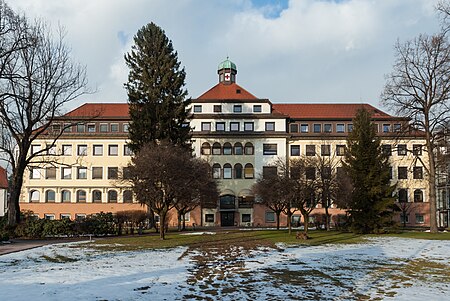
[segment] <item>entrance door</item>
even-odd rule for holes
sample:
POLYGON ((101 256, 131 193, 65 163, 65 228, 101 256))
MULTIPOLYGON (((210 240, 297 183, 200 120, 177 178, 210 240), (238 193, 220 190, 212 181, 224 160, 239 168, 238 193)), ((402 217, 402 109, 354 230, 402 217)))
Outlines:
POLYGON ((221 212, 221 226, 234 226, 234 212, 221 212))

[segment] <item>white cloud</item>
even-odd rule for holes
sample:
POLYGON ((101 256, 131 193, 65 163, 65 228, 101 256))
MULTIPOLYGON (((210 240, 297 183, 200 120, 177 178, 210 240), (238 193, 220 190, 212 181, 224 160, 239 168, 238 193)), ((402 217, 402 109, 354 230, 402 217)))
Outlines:
POLYGON ((291 0, 288 7, 282 11, 279 7, 254 5, 248 0, 217 1, 201 0, 169 1, 83 0, 16 0, 10 4, 13 8, 24 10, 29 17, 39 16, 55 24, 59 21, 68 30, 67 41, 72 47, 74 58, 87 65, 90 83, 100 91, 95 94, 86 96, 71 105, 74 106, 86 101, 126 101, 126 94, 123 87, 128 71, 123 59, 124 53, 129 49, 135 32, 142 26, 152 21, 161 26, 172 41, 187 72, 187 87, 191 96, 197 97, 217 82, 216 66, 228 55, 238 66, 238 83, 257 96, 263 98, 269 98, 274 102, 347 102, 362 101, 378 105, 378 97, 384 84, 384 75, 390 71, 393 58, 393 45, 397 38, 404 40, 411 38, 422 32, 435 32, 438 27, 434 6, 436 1, 420 0, 375 1, 371 0, 326 1, 304 0, 291 0))

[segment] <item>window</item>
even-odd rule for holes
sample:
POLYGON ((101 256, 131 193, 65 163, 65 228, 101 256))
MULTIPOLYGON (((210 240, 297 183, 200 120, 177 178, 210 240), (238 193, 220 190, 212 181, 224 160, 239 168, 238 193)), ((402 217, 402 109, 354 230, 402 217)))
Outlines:
POLYGON ((324 132, 327 133, 331 133, 332 131, 332 124, 324 124, 324 132))
POLYGON ((86 197, 87 195, 85 190, 78 190, 76 193, 76 199, 77 203, 85 203, 86 201, 86 197))
POLYGON ((238 142, 234 144, 234 155, 242 155, 243 153, 243 147, 241 143, 238 142))
POLYGON ((216 122, 216 131, 225 131, 225 123, 223 122, 216 122))
POLYGON ((122 170, 122 178, 126 180, 128 180, 132 178, 130 167, 123 167, 122 170))
POLYGON ((293 133, 297 133, 299 128, 298 129, 298 124, 292 123, 294 124, 290 124, 290 132, 293 133))
POLYGON ((344 124, 336 124, 336 132, 339 133, 344 133, 345 128, 344 124))
POLYGON ((230 122, 230 131, 236 131, 234 132, 240 131, 240 123, 238 122, 230 122))
POLYGON ((77 179, 87 179, 87 168, 85 167, 78 167, 77 170, 77 179))
POLYGON ((190 212, 185 213, 182 217, 182 220, 186 222, 189 222, 190 220, 190 212))
POLYGON ((62 167, 61 170, 61 178, 64 179, 71 179, 72 177, 72 168, 70 167, 62 167))
POLYGON ((413 155, 418 156, 422 155, 422 145, 420 144, 413 144, 413 155))
POLYGON ((81 213, 77 213, 76 215, 75 213, 75 220, 80 221, 84 220, 86 218, 86 214, 81 213))
POLYGON ((28 168, 30 169, 30 179, 40 179, 41 177, 41 172, 40 168, 36 167, 32 167, 28 168))
POLYGON ((105 123, 101 123, 99 127, 101 133, 102 132, 108 132, 108 124, 105 123))
POLYGON ((331 146, 329 145, 321 145, 321 155, 324 156, 330 156, 331 154, 331 146))
POLYGON ((129 127, 131 126, 127 123, 124 123, 123 126, 123 132, 129 132, 129 127))
POLYGON ((400 215, 400 220, 402 224, 405 223, 409 223, 409 215, 404 215, 402 212, 400 215))
POLYGON ((39 145, 31 145, 31 154, 37 154, 40 150, 41 152, 41 146, 39 145))
POLYGON ((275 221, 275 213, 271 211, 267 211, 266 213, 265 211, 265 222, 268 223, 274 223, 275 221))
POLYGON ((265 131, 275 131, 275 122, 266 122, 265 125, 265 131))
POLYGON ((232 155, 232 145, 230 143, 226 142, 225 144, 224 142, 223 149, 223 155, 232 155))
POLYGON ((277 144, 263 144, 263 155, 277 155, 277 144))
POLYGON ((211 153, 211 147, 209 143, 208 142, 204 142, 201 147, 201 154, 204 155, 210 155, 211 153))
POLYGON ((55 220, 55 215, 53 214, 44 214, 44 219, 49 220, 55 220))
POLYGON ((30 193, 29 198, 29 202, 34 203, 38 203, 40 200, 40 194, 38 190, 31 190, 30 193))
POLYGON ((103 167, 92 167, 92 179, 102 179, 103 177, 103 167))
POLYGON ((421 189, 418 189, 414 190, 414 202, 423 202, 423 191, 421 189))
POLYGON ((71 195, 70 191, 66 190, 62 190, 61 195, 61 202, 64 203, 70 203, 71 201, 71 195))
POLYGON ((309 131, 308 126, 308 124, 301 124, 300 129, 301 133, 307 133, 309 131))
POLYGON ((72 132, 72 125, 70 123, 66 123, 63 125, 64 129, 63 131, 67 133, 72 132))
POLYGON ((252 122, 244 122, 244 131, 254 131, 254 123, 252 122))
POLYGON ((247 223, 251 222, 251 214, 242 214, 242 216, 241 220, 243 223, 247 223))
POLYGON ((224 164, 223 169, 223 178, 226 179, 232 179, 232 167, 231 165, 227 163, 228 164, 224 164))
POLYGON ((46 144, 47 152, 48 155, 56 155, 57 151, 56 153, 56 147, 54 144, 53 146, 50 144, 46 144))
POLYGON ((194 105, 194 113, 201 113, 202 111, 202 106, 200 105, 194 105))
POLYGON ((319 171, 321 172, 321 176, 322 180, 325 179, 331 179, 332 173, 332 168, 329 166, 323 166, 319 171))
POLYGON ((241 113, 242 111, 242 105, 234 105, 233 108, 233 112, 236 113, 241 113))
POLYGON ((350 134, 353 130, 353 124, 347 124, 347 130, 350 134))
POLYGON ((214 214, 205 214, 205 222, 212 223, 214 222, 214 214))
POLYGON ((316 168, 314 167, 306 167, 305 170, 305 175, 307 180, 315 180, 316 176, 316 168))
POLYGON ((316 133, 320 133, 321 131, 321 129, 322 125, 320 124, 314 124, 313 127, 313 132, 316 133))
POLYGON ((54 203, 56 198, 56 194, 54 190, 47 190, 45 193, 45 201, 49 203, 54 203))
POLYGON ((93 155, 96 156, 102 156, 103 154, 103 145, 93 145, 93 155))
POLYGON ((90 133, 97 131, 96 130, 95 124, 88 124, 87 127, 87 132, 91 132, 90 133))
POLYGON ((400 132, 401 130, 401 124, 394 124, 394 128, 393 126, 394 132, 400 132))
POLYGON ((336 155, 339 156, 344 156, 346 151, 346 146, 344 145, 336 145, 336 155))
POLYGON ((421 167, 413 167, 413 178, 416 179, 423 179, 423 168, 421 167))
POLYGON ((117 191, 113 190, 109 190, 108 193, 108 203, 117 203, 118 195, 117 191))
POLYGON ((253 155, 254 153, 254 148, 252 143, 248 142, 245 145, 245 150, 244 148, 245 155, 253 155))
POLYGON ((119 132, 119 125, 117 123, 113 123, 111 124, 110 125, 110 131, 113 132, 119 132))
POLYGON ((220 209, 234 209, 235 207, 235 196, 233 195, 223 195, 225 196, 221 196, 219 201, 220 203, 220 209))
POLYGON ((201 130, 204 131, 211 131, 211 122, 202 122, 201 125, 201 130))
POLYGON ((69 219, 70 220, 71 219, 71 215, 69 214, 60 214, 60 219, 69 219))
POLYGON ((217 143, 217 142, 213 144, 213 146, 212 151, 213 155, 221 155, 221 147, 220 143, 217 143))
POLYGON ((87 156, 87 145, 77 145, 77 155, 80 156, 87 156))
POLYGON ((108 155, 111 156, 118 156, 118 145, 108 145, 108 155))
POLYGON ((76 126, 76 131, 79 133, 81 133, 85 132, 85 125, 82 123, 78 123, 76 126))
POLYGON ((108 175, 108 179, 118 179, 118 167, 108 167, 108 171, 107 169, 108 175))
POLYGON ((59 134, 61 131, 61 124, 52 124, 52 132, 56 134, 59 134))
POLYGON ((383 124, 383 132, 386 133, 390 132, 391 131, 390 129, 391 125, 389 124, 383 124))
POLYGON ((132 190, 125 190, 123 193, 123 203, 132 203, 133 201, 133 195, 132 190))
POLYGON ((219 113, 222 112, 222 106, 220 105, 214 105, 213 108, 213 112, 219 113))
POLYGON ((244 178, 247 179, 253 179, 254 177, 254 169, 252 164, 248 163, 245 165, 244 172, 244 178))
POLYGON ((316 154, 316 146, 314 145, 306 145, 306 156, 315 156, 316 154))
POLYGON ((290 155, 293 156, 300 156, 300 145, 291 145, 290 148, 290 155))
POLYGON ((406 189, 399 189, 398 194, 398 200, 400 203, 404 203, 408 202, 408 194, 406 189))
POLYGON ((216 163, 212 166, 212 169, 213 179, 220 179, 221 177, 221 168, 220 164, 216 163))
POLYGON ((408 178, 407 173, 407 167, 398 167, 398 179, 406 179, 408 178))
POLYGON ((101 203, 102 201, 102 192, 99 190, 96 190, 92 191, 92 202, 95 203, 101 203))
POLYGON ((420 214, 415 214, 416 224, 423 224, 424 222, 424 215, 420 214))
POLYGON ((243 173, 242 175, 243 169, 243 168, 241 164, 238 163, 234 165, 234 178, 237 179, 242 179, 243 173))
POLYGON ((263 166, 263 179, 267 179, 272 178, 277 176, 277 167, 275 166, 263 166))
POLYGON ((130 147, 130 146, 125 144, 124 147, 124 156, 131 156, 133 153, 130 147))
POLYGON ((256 113, 261 113, 262 111, 262 106, 260 105, 253 105, 253 112, 256 113))
POLYGON ((400 144, 398 145, 397 154, 400 156, 405 156, 407 153, 407 148, 406 144, 400 144))
POLYGON ((382 153, 386 155, 387 156, 391 156, 392 154, 392 146, 389 144, 384 144, 381 146, 382 152, 382 153))

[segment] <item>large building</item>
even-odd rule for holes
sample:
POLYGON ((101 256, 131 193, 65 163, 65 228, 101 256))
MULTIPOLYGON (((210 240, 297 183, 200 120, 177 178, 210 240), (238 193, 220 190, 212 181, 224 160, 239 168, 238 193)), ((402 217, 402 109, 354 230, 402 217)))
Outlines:
MULTIPOLYGON (((236 65, 227 59, 218 66, 219 83, 194 100, 190 106, 193 147, 195 154, 210 161, 213 176, 219 183, 220 197, 212 208, 198 208, 186 216, 187 222, 207 226, 269 226, 275 224, 275 214, 256 200, 251 188, 258 177, 272 168, 276 160, 286 160, 303 156, 316 156, 329 157, 338 166, 345 149, 347 135, 352 129, 352 119, 359 108, 364 108, 370 112, 377 131, 382 139, 383 149, 390 154, 392 166, 392 181, 397 184, 397 195, 404 208, 401 219, 411 226, 427 225, 429 214, 428 194, 424 170, 416 156, 422 156, 423 137, 419 133, 411 131, 406 134, 402 129, 408 125, 408 119, 390 116, 368 104, 274 104, 267 99, 258 98, 236 83, 237 71, 236 65)), ((21 202, 21 210, 31 210, 41 218, 75 218, 98 212, 113 212, 138 209, 145 210, 134 197, 131 188, 119 180, 130 159, 131 153, 127 146, 129 118, 127 104, 88 103, 56 119, 51 130, 33 145, 31 151, 36 152, 52 141, 53 133, 64 130, 63 135, 45 157, 48 163, 32 166, 25 177, 21 202)), ((333 216, 344 212, 332 205, 330 211, 333 216)), ((323 209, 317 206, 315 213, 322 213, 323 209)), ((295 214, 293 220, 299 220, 299 215, 295 214)))

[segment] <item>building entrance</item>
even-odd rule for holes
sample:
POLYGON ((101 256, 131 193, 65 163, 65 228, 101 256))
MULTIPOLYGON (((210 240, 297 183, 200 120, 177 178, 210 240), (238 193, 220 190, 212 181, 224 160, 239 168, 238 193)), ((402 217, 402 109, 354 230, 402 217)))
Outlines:
POLYGON ((221 212, 221 226, 225 227, 228 226, 234 226, 234 212, 221 212))

